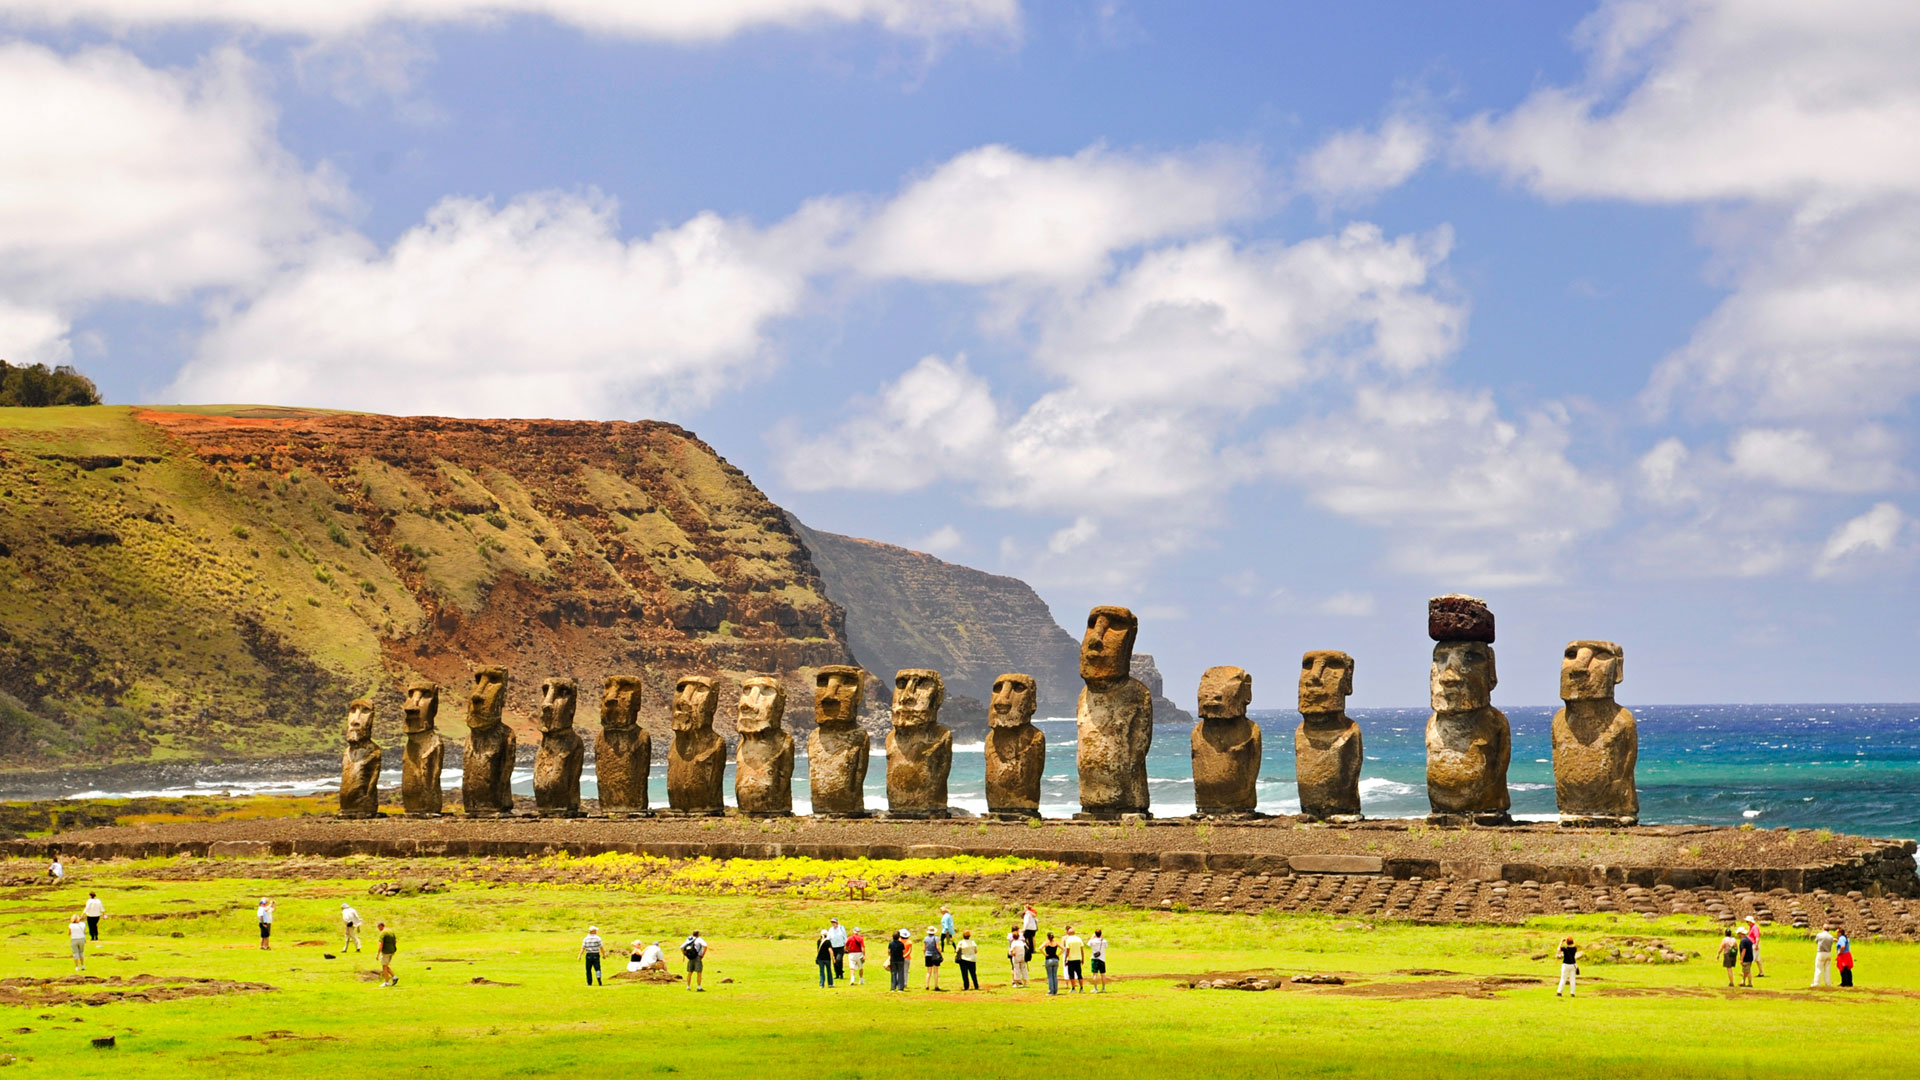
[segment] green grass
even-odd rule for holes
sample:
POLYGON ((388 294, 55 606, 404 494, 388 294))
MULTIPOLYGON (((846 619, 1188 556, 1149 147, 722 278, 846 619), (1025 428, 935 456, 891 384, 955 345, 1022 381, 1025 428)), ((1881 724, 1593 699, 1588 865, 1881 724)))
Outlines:
MULTIPOLYGON (((97 888, 115 915, 162 915, 158 920, 108 920, 88 973, 215 977, 271 984, 276 992, 141 1004, 0 1008, 0 1039, 26 1075, 143 1077, 222 1076, 654 1076, 987 1077, 1396 1076, 1473 1077, 1908 1076, 1920 1062, 1911 1034, 1920 1016, 1920 946, 1859 942, 1861 987, 1846 993, 1805 991, 1811 944, 1781 927, 1769 939, 1770 976, 1758 991, 1729 993, 1710 959, 1658 966, 1586 962, 1578 1001, 1555 1000, 1549 981, 1498 990, 1491 997, 1419 996, 1420 988, 1463 981, 1392 974, 1412 968, 1551 978, 1553 963, 1535 959, 1563 932, 1595 945, 1611 934, 1656 935, 1707 954, 1717 934, 1700 920, 1605 916, 1541 920, 1519 928, 1421 927, 1316 917, 1042 910, 1045 927, 1100 925, 1112 941, 1116 984, 1107 996, 1056 997, 1005 988, 1005 963, 986 961, 987 992, 926 994, 916 964, 909 995, 884 994, 884 974, 868 987, 815 988, 811 936, 833 914, 865 927, 925 927, 939 903, 920 896, 857 901, 758 896, 668 896, 627 887, 487 883, 485 864, 448 861, 428 868, 454 881, 449 892, 388 898, 366 892, 391 866, 370 860, 342 860, 332 880, 164 880, 169 863, 82 866, 64 889, 15 888, 0 897, 0 975, 46 977, 67 975, 64 917, 97 888), (574 951, 589 921, 616 947, 637 936, 674 942, 696 924, 714 944, 704 995, 656 984, 583 987, 574 951), (400 987, 383 990, 355 975, 371 965, 371 952, 332 959, 341 900, 401 931, 400 987), (1263 993, 1184 990, 1183 975, 1263 969, 1348 973, 1357 992, 1294 988, 1263 993), (254 948, 253 901, 265 893, 280 901, 274 952, 254 948), (116 1034, 118 1050, 93 1051, 89 1037, 116 1034), (276 1030, 294 1038, 246 1039, 276 1030)), ((995 941, 1015 914, 990 902, 950 901, 960 925, 995 941)))

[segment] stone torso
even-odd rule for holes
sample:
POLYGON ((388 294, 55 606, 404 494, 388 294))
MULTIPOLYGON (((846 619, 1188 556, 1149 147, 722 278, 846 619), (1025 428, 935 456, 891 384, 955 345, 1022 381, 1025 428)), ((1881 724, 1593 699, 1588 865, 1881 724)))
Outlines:
POLYGON ((1319 818, 1360 814, 1359 779, 1364 758, 1362 737, 1358 725, 1342 712, 1327 720, 1302 721, 1295 732, 1297 786, 1303 815, 1319 818))
POLYGON ((463 767, 463 806, 467 813, 494 813, 511 812, 513 808, 511 777, 517 749, 517 740, 512 730, 504 724, 496 724, 486 728, 468 730, 463 767))
POLYGON ((670 806, 673 810, 710 812, 723 810, 723 780, 727 746, 721 736, 709 729, 676 732, 671 742, 668 757, 668 789, 670 806))
POLYGON ((1427 778, 1431 808, 1437 813, 1502 813, 1511 807, 1506 781, 1510 755, 1509 726, 1505 715, 1491 705, 1463 712, 1434 712, 1426 728, 1427 778))
POLYGON ((408 732, 403 753, 401 799, 404 810, 410 814, 440 814, 443 808, 442 773, 444 746, 437 732, 408 732))
POLYGON ((952 755, 952 732, 943 725, 931 723, 907 729, 896 728, 889 732, 886 742, 887 760, 887 791, 890 811, 946 811, 948 800, 948 784, 952 755))
POLYGON ((369 740, 362 743, 349 743, 343 753, 340 795, 340 810, 342 814, 371 815, 378 813, 378 783, 382 759, 381 748, 369 740))
POLYGON ((1585 814, 1638 818, 1638 802, 1633 779, 1637 762, 1637 724, 1631 711, 1606 701, 1607 709, 1594 711, 1563 707, 1552 720, 1553 758, 1558 809, 1564 814, 1585 814))
POLYGON ((741 735, 737 747, 736 802, 742 813, 792 813, 792 778, 795 756, 795 741, 791 733, 784 730, 775 730, 753 735, 741 735))
POLYGON ((1203 814, 1250 813, 1255 811, 1257 803, 1257 784, 1262 752, 1261 728, 1245 716, 1220 718, 1205 718, 1196 723, 1191 736, 1192 770, 1197 811, 1203 814))
POLYGON ((870 760, 870 738, 864 730, 857 727, 818 727, 808 736, 810 796, 814 813, 865 814, 864 787, 870 760))
POLYGON ((990 812, 1038 811, 1046 752, 1045 735, 1030 723, 1019 727, 990 729, 986 738, 985 762, 987 804, 990 812))
POLYGON ((595 744, 596 777, 602 812, 627 812, 647 809, 651 759, 651 738, 644 729, 637 727, 605 728, 595 744))
POLYGON ((1145 763, 1152 736, 1152 710, 1150 694, 1145 684, 1129 677, 1105 688, 1086 687, 1080 695, 1077 712, 1077 761, 1082 809, 1097 813, 1145 812, 1150 804, 1145 763))
POLYGON ((536 805, 543 812, 577 813, 580 808, 580 783, 585 755, 584 741, 574 729, 568 729, 543 733, 535 758, 534 781, 536 805))

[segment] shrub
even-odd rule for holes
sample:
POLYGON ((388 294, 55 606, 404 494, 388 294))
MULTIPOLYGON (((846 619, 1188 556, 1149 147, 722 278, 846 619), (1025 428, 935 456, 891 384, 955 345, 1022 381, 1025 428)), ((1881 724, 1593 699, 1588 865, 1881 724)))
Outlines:
POLYGON ((101 398, 95 385, 73 367, 63 365, 50 369, 44 364, 17 366, 0 359, 0 406, 41 407, 71 405, 80 406, 101 404, 101 398))

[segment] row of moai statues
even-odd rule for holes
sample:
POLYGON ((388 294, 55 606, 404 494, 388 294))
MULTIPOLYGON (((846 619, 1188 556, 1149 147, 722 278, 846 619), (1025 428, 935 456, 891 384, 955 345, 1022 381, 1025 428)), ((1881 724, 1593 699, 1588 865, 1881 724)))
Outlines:
MULTIPOLYGON (((1506 717, 1490 701, 1496 682, 1493 615, 1479 599, 1451 594, 1429 602, 1431 715, 1425 733, 1429 798, 1434 822, 1495 824, 1508 822, 1510 734, 1506 717)), ((1127 608, 1100 607, 1091 611, 1081 648, 1076 757, 1083 819, 1151 816, 1145 762, 1152 738, 1151 694, 1129 671, 1138 622, 1127 608)), ((1629 825, 1637 821, 1635 720, 1613 697, 1623 674, 1623 652, 1610 641, 1570 642, 1561 663, 1562 708, 1551 724, 1557 797, 1564 823, 1629 825)), ((1297 787, 1303 816, 1335 822, 1359 821, 1363 737, 1344 707, 1353 687, 1354 659, 1344 652, 1317 649, 1302 656, 1295 737, 1297 787)), ((1203 674, 1191 745, 1196 811, 1205 817, 1256 818, 1262 731, 1249 717, 1252 676, 1240 667, 1219 666, 1203 674)), ((937 718, 946 693, 938 671, 906 668, 895 675, 886 752, 887 815, 902 818, 947 817, 953 734, 937 718)), ((818 668, 815 680, 815 729, 808 738, 810 800, 818 817, 864 817, 870 741, 857 722, 866 673, 856 666, 818 668)), ((1008 672, 993 682, 984 762, 988 813, 998 817, 1038 817, 1047 740, 1032 723, 1039 689, 1032 675, 1008 672)), ((746 679, 738 702, 735 801, 742 814, 791 815, 796 740, 783 728, 785 689, 777 678, 746 679)), ((712 726, 719 698, 715 679, 687 675, 675 685, 666 779, 670 814, 722 815, 726 744, 712 726)), ((647 815, 652 741, 638 721, 642 682, 635 676, 612 676, 605 682, 596 765, 603 814, 647 815)), ((477 670, 470 698, 462 802, 469 816, 511 815, 515 736, 500 718, 508 673, 492 667, 477 670)), ((576 687, 554 678, 542 684, 541 743, 534 762, 535 805, 542 815, 578 816, 585 746, 573 727, 576 687)), ((433 727, 439 689, 418 682, 407 688, 401 802, 408 814, 439 814, 441 745, 433 727)), ((340 798, 343 817, 377 814, 380 749, 371 743, 372 704, 361 699, 350 710, 340 798)))

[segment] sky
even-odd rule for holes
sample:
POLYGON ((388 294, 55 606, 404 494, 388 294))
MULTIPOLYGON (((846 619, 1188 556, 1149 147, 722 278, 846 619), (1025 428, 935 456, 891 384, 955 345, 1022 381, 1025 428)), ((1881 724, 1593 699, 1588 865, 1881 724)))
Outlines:
POLYGON ((1256 708, 1292 708, 1299 654, 1336 647, 1356 656, 1356 707, 1426 700, 1425 600, 1455 590, 1486 597, 1499 618, 1500 704, 1550 704, 1567 640, 1614 639, 1626 652, 1623 703, 1920 701, 1913 427, 1920 349, 1920 6, 1898 0, 1192 4, 1085 0, 0 0, 0 358, 79 365, 114 403, 253 402, 420 414, 670 420, 690 428, 811 526, 905 545, 1032 583, 1069 629, 1096 603, 1131 606, 1177 701, 1216 663, 1253 672, 1256 708))

